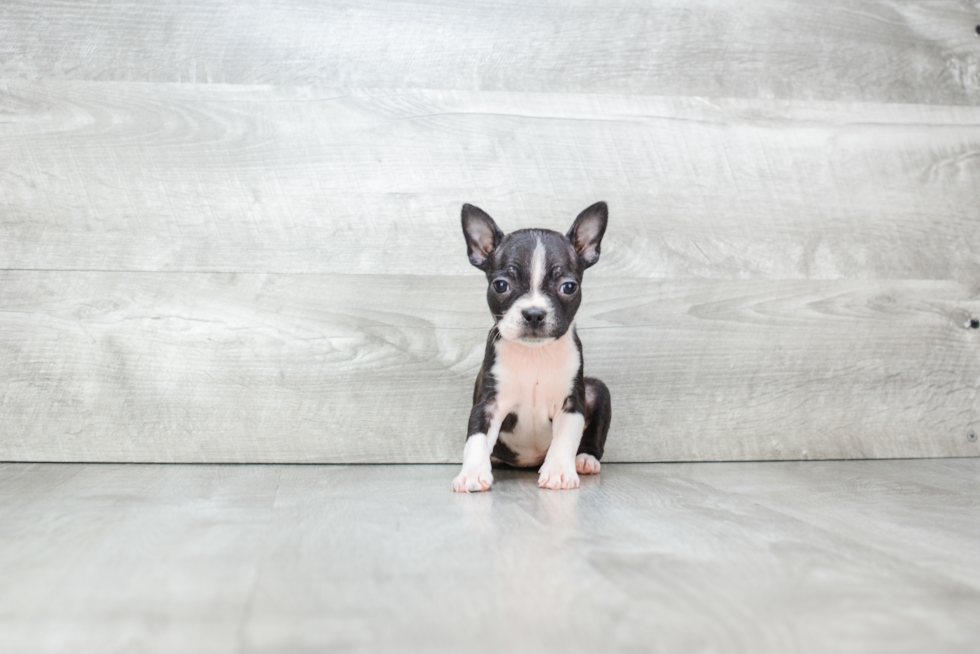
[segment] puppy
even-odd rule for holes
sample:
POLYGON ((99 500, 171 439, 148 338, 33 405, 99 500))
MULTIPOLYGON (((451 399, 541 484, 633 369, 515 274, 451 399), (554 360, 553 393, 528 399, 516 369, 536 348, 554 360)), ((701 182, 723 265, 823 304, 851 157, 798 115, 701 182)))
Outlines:
POLYGON ((597 474, 612 414, 609 390, 600 380, 584 376, 582 348, 573 323, 580 302, 583 271, 597 262, 608 217, 607 205, 600 201, 581 212, 565 235, 546 229, 523 229, 505 235, 487 213, 467 203, 462 206, 462 225, 470 262, 486 273, 488 282, 487 299, 495 324, 488 337, 483 365, 477 377, 460 474, 451 482, 455 492, 488 491, 493 481, 491 462, 520 467, 540 466, 538 486, 550 489, 570 489, 579 487, 579 474, 597 474))

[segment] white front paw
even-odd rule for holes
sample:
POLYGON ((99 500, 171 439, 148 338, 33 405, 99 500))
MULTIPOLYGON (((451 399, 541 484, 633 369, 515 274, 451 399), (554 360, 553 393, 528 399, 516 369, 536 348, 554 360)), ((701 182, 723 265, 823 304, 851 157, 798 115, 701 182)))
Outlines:
POLYGON ((575 468, 575 462, 565 463, 560 463, 546 460, 539 470, 539 478, 538 483, 539 487, 555 490, 564 489, 573 489, 579 487, 579 478, 575 468))
POLYGON ((589 454, 583 453, 577 455, 575 460, 578 473, 583 474, 598 474, 601 467, 600 462, 593 456, 589 454))
POLYGON ((484 470, 472 469, 465 469, 453 480, 452 487, 455 492, 480 492, 489 490, 493 481, 493 477, 490 468, 484 470))

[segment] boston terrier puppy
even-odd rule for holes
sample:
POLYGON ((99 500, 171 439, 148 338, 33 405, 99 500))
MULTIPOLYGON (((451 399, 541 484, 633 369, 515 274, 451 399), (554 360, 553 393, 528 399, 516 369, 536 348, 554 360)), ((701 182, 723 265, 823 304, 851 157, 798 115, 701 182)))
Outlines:
POLYGON ((550 489, 570 489, 579 487, 579 474, 597 474, 612 414, 609 390, 600 380, 584 376, 582 348, 573 320, 580 304, 583 271, 597 262, 608 216, 607 204, 599 202, 581 211, 566 235, 546 229, 523 229, 505 235, 487 213, 467 203, 462 206, 462 225, 470 262, 486 273, 488 283, 487 300, 496 325, 489 332, 484 361, 477 378, 460 474, 451 482, 454 492, 489 491, 493 480, 491 462, 520 467, 540 466, 538 486, 550 489))

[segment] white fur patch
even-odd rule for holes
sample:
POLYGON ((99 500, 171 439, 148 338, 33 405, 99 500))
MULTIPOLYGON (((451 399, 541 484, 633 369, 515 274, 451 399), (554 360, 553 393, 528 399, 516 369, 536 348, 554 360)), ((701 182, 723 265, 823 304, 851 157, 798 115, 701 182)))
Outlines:
MULTIPOLYGON (((501 340, 496 342, 496 360, 491 372, 496 382, 496 403, 494 421, 497 425, 510 413, 517 414, 517 424, 512 432, 500 432, 498 438, 516 454, 518 466, 539 466, 545 459, 564 416, 582 414, 564 414, 563 408, 564 401, 572 391, 580 363, 579 353, 572 338, 573 327, 560 338, 540 347, 532 348, 511 341, 501 340)), ((574 457, 582 434, 583 418, 577 434, 571 435, 577 440, 569 458, 570 466, 574 472, 574 457)))
POLYGON ((467 439, 464 449, 462 470, 452 482, 452 489, 457 492, 478 492, 490 490, 493 480, 487 434, 474 434, 467 439))
POLYGON ((578 488, 580 483, 576 468, 576 455, 584 429, 585 423, 584 416, 580 413, 567 413, 563 411, 554 417, 553 425, 554 437, 540 470, 538 483, 540 487, 556 490, 578 488))
POLYGON ((539 297, 541 294, 541 289, 545 273, 545 248, 539 237, 532 255, 531 268, 531 291, 532 297, 539 297))
POLYGON ((538 483, 539 487, 554 490, 568 490, 578 488, 580 484, 579 477, 573 460, 570 466, 567 461, 546 461, 539 470, 539 478, 538 483))

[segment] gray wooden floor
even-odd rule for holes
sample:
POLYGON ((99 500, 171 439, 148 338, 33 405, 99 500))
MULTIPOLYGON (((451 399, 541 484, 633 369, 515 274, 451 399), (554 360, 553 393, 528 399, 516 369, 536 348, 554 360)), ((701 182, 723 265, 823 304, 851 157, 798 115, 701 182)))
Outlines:
POLYGON ((462 496, 449 491, 454 466, 0 464, 0 639, 4 652, 449 652, 976 652, 980 646, 980 459, 948 460, 609 465, 574 492, 539 491, 530 472, 500 471, 491 493, 462 496))

